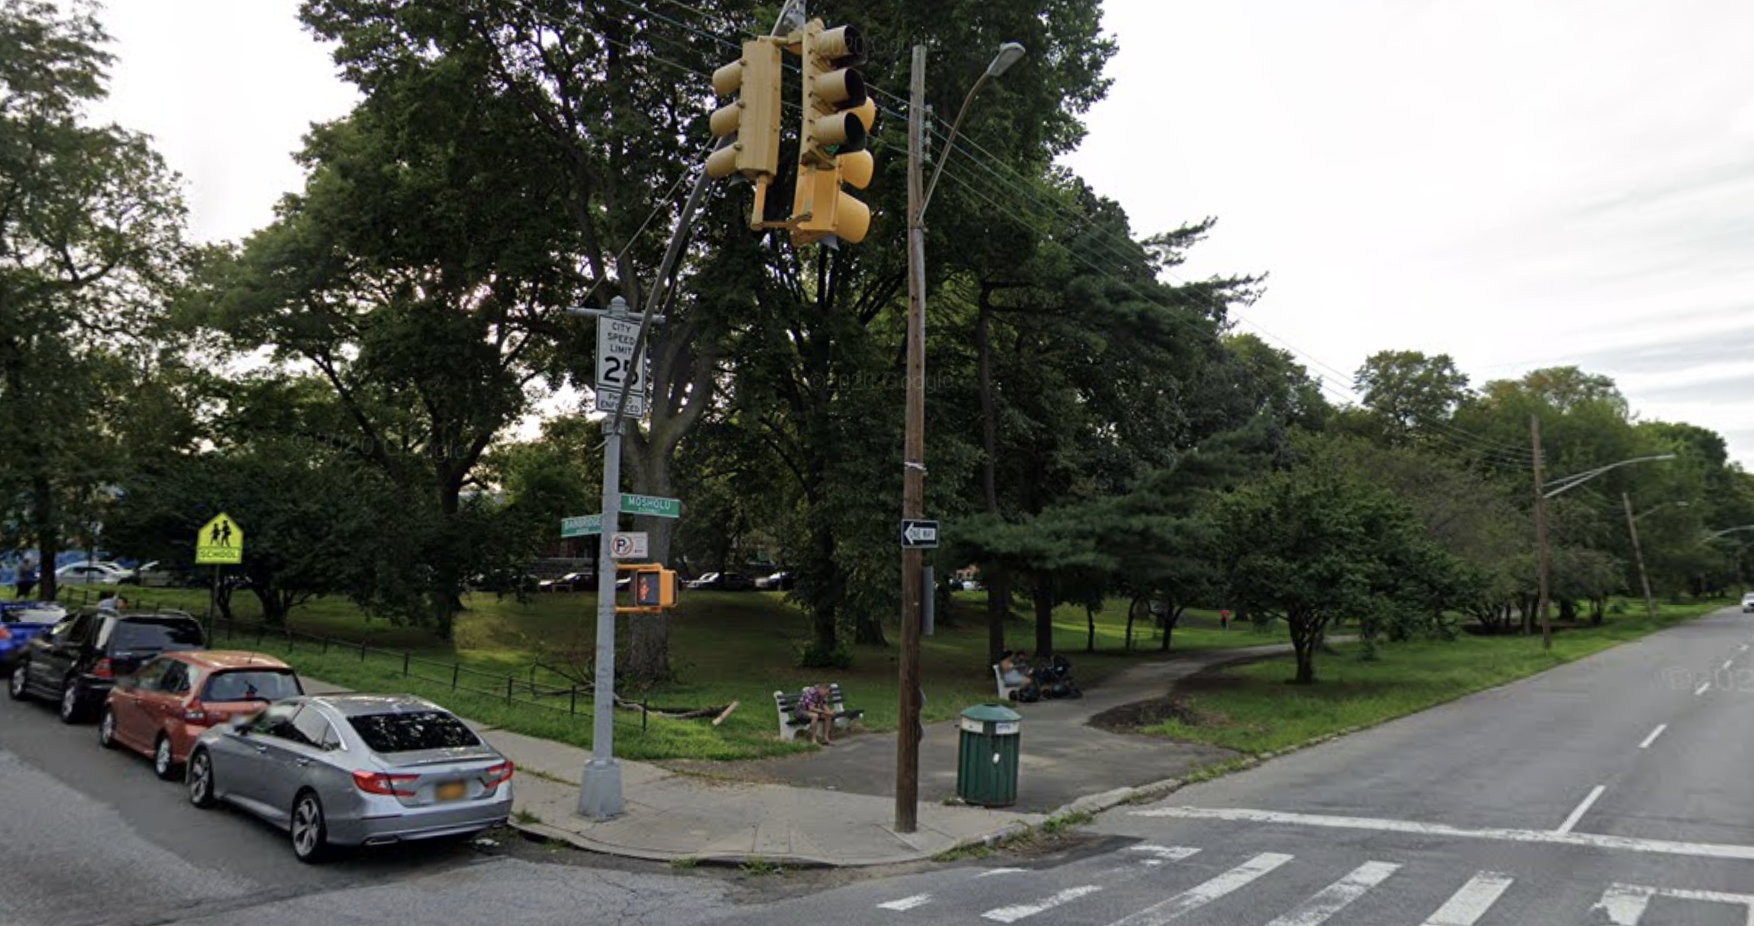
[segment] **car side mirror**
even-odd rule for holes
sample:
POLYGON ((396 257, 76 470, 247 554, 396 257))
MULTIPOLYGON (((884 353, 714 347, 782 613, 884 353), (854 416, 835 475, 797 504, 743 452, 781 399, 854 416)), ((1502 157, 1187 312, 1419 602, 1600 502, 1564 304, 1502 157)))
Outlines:
POLYGON ((249 727, 250 719, 242 716, 232 716, 227 722, 229 727, 240 736, 247 736, 249 732, 249 727))

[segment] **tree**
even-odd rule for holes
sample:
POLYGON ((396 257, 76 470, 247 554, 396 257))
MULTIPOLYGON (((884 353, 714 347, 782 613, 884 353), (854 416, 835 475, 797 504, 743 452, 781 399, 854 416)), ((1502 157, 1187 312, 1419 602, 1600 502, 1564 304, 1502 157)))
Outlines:
POLYGON ((144 137, 118 127, 89 125, 84 108, 104 96, 110 55, 100 49, 109 39, 87 5, 65 12, 52 2, 0 1, 0 443, 9 449, 0 467, 0 497, 21 508, 24 530, 38 546, 45 567, 41 595, 54 596, 53 568, 65 532, 91 520, 88 504, 113 477, 120 452, 98 427, 96 413, 118 382, 118 372, 144 365, 143 349, 160 307, 160 297, 177 272, 184 210, 173 177, 144 137))
POLYGON ((1371 413, 1389 445, 1404 444, 1420 432, 1444 428, 1456 411, 1468 398, 1468 378, 1457 369, 1452 358, 1445 354, 1431 356, 1415 351, 1380 351, 1368 357, 1355 376, 1354 385, 1362 394, 1364 407, 1371 413))
POLYGON ((1398 607, 1426 607, 1413 590, 1443 579, 1438 567, 1448 558, 1431 547, 1413 513, 1391 494, 1346 471, 1320 466, 1305 466, 1269 474, 1213 502, 1213 551, 1224 575, 1229 601, 1259 623, 1283 618, 1289 630, 1296 660, 1296 684, 1315 682, 1314 655, 1332 625, 1344 616, 1366 617, 1388 613, 1398 607))
POLYGON ((318 595, 347 594, 366 599, 378 558, 371 553, 388 540, 385 524, 394 496, 379 474, 333 454, 315 453, 295 442, 281 440, 193 455, 167 458, 130 478, 111 518, 110 532, 118 542, 171 568, 193 569, 193 542, 203 522, 223 511, 246 530, 248 539, 242 564, 229 570, 249 579, 248 588, 259 599, 265 624, 282 627, 292 609, 318 595))

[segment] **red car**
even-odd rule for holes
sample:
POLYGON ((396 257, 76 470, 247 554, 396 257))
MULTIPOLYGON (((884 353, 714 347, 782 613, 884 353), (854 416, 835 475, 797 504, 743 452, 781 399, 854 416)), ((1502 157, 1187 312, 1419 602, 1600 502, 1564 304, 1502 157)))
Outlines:
POLYGON ((100 743, 107 748, 125 747, 152 757, 155 771, 161 779, 175 780, 196 739, 209 728, 258 713, 271 702, 305 693, 294 670, 278 659, 258 653, 234 651, 189 651, 165 654, 143 665, 136 673, 117 680, 108 695, 99 730, 100 743))

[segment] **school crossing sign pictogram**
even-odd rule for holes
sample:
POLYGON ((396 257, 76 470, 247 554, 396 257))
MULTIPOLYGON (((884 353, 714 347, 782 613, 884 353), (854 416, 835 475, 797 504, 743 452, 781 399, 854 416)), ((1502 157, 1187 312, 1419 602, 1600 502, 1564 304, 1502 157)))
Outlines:
POLYGON ((242 562, 244 536, 242 528, 226 514, 222 512, 204 525, 198 533, 196 548, 196 565, 236 565, 242 562))

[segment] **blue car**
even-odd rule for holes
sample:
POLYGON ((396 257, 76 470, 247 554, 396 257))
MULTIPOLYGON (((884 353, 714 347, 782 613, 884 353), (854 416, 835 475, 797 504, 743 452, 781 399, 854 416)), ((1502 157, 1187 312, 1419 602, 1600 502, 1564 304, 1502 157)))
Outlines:
POLYGON ((65 609, 53 603, 33 601, 0 601, 0 675, 10 675, 30 639, 48 630, 66 617, 65 609))

